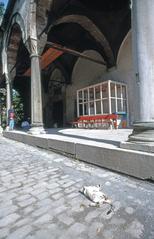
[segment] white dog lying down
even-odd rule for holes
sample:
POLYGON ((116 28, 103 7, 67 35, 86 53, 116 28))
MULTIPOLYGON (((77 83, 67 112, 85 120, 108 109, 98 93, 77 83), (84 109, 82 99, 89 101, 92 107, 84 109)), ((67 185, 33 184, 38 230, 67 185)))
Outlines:
POLYGON ((82 193, 95 204, 91 205, 92 206, 99 206, 104 203, 108 204, 112 207, 111 208, 107 213, 108 214, 113 210, 113 206, 111 200, 101 191, 100 190, 100 185, 96 186, 83 186, 80 191, 82 193))

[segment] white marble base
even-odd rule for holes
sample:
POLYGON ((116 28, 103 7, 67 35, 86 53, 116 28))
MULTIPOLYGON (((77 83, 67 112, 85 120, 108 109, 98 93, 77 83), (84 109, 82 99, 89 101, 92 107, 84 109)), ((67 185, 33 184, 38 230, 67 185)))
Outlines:
POLYGON ((44 128, 40 126, 38 127, 34 127, 30 128, 28 132, 26 133, 33 135, 46 134, 46 132, 44 128))
POLYGON ((5 129, 5 131, 9 131, 9 127, 8 125, 5 129))
POLYGON ((2 135, 3 129, 0 125, 0 135, 1 133, 2 135))

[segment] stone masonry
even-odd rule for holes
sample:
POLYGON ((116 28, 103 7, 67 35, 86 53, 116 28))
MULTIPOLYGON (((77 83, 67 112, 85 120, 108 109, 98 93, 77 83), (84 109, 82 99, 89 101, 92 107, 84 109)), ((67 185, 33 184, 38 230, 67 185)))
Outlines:
POLYGON ((0 239, 58 239, 67 239, 71 238, 78 239, 88 239, 93 238, 100 239, 154 239, 154 231, 153 227, 154 223, 154 192, 152 183, 137 180, 130 178, 96 167, 79 162, 51 152, 48 152, 6 139, 2 137, 0 139, 0 231, 0 239), (103 205, 100 207, 89 207, 89 200, 79 193, 79 189, 84 185, 96 185, 101 184, 104 192, 112 199, 114 208, 113 212, 107 214, 110 207, 109 205, 103 205))

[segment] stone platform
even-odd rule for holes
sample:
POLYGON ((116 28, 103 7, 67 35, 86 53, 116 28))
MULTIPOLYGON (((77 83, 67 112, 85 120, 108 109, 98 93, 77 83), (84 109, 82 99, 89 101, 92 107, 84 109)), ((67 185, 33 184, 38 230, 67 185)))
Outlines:
POLYGON ((130 129, 106 130, 99 130, 77 129, 48 129, 46 134, 34 136, 35 135, 30 135, 25 132, 15 130, 10 132, 3 132, 3 135, 8 138, 27 144, 44 149, 58 152, 86 162, 106 168, 115 171, 139 178, 143 179, 147 179, 154 180, 154 154, 150 152, 144 152, 136 150, 128 149, 124 149, 120 148, 120 142, 126 141, 128 137, 132 130, 130 129))

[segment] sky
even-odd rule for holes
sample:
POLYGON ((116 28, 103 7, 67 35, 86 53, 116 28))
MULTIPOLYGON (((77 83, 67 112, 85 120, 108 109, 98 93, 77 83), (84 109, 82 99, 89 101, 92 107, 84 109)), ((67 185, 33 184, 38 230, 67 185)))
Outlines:
POLYGON ((1 3, 2 1, 5 5, 6 7, 8 0, 0 0, 1 3))

